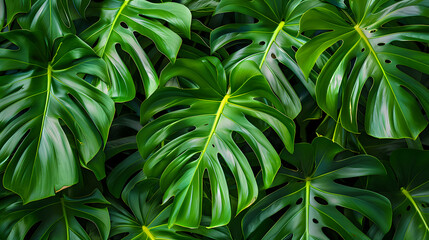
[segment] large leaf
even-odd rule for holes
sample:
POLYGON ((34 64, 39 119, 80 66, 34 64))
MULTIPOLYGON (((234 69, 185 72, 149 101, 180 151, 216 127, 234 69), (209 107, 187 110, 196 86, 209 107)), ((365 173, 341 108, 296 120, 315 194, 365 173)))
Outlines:
POLYGON ((86 74, 96 76, 102 79, 107 79, 103 60, 99 58, 88 45, 73 35, 69 35, 56 42, 53 53, 49 49, 42 34, 36 34, 23 30, 0 33, 0 41, 3 41, 5 48, 0 48, 0 72, 4 73, 0 77, 0 171, 5 171, 3 182, 5 187, 19 194, 25 202, 41 199, 53 195, 62 188, 77 183, 78 179, 79 163, 87 164, 105 144, 114 111, 113 101, 105 94, 94 87, 81 77, 86 74))
POLYGON ((324 226, 337 232, 345 239, 371 239, 363 233, 344 215, 338 210, 337 206, 356 211, 364 215, 381 228, 385 234, 390 228, 392 216, 390 202, 380 194, 366 190, 343 185, 333 181, 338 179, 358 177, 385 173, 383 166, 377 159, 368 155, 361 155, 344 158, 335 157, 345 151, 340 146, 323 137, 318 137, 311 143, 301 143, 296 145, 294 154, 286 153, 281 157, 298 169, 281 168, 278 176, 288 182, 285 186, 264 198, 252 207, 243 219, 243 229, 246 237, 250 236, 266 219, 284 209, 286 211, 275 224, 268 230, 263 239, 284 239, 292 236, 292 239, 330 239, 321 231, 324 226))
POLYGON ((21 15, 18 19, 20 26, 24 29, 28 29, 42 31, 46 36, 48 40, 52 43, 53 40, 68 33, 74 33, 75 31, 71 12, 75 7, 82 15, 89 3, 89 0, 32 0, 34 1, 26 0, 5 0, 7 15, 7 25, 11 24, 16 15, 20 13, 26 13, 25 15, 21 15), (70 9, 70 4, 73 7, 70 9))
POLYGON ((26 239, 37 240, 41 239, 72 240, 92 240, 83 225, 81 219, 88 220, 97 227, 97 238, 107 240, 110 229, 110 223, 109 214, 106 206, 93 206, 96 205, 104 205, 109 204, 98 190, 89 195, 78 198, 72 198, 65 196, 61 197, 57 196, 24 205, 22 203, 16 195, 2 199, 0 205, 5 205, 6 207, 0 210, 0 216, 2 216, 0 223, 0 235, 1 239, 14 240, 22 240, 26 239))
POLYGON ((169 226, 175 224, 188 227, 199 227, 202 212, 203 179, 206 169, 210 180, 212 204, 212 219, 210 227, 220 226, 228 223, 231 216, 230 197, 222 164, 229 169, 237 181, 238 199, 237 213, 252 204, 258 196, 258 187, 250 165, 245 156, 231 136, 234 132, 241 135, 259 159, 263 174, 263 180, 266 187, 270 186, 280 166, 280 159, 276 151, 264 134, 246 118, 250 117, 260 119, 273 128, 289 151, 293 151, 293 142, 295 131, 293 121, 274 108, 260 102, 257 98, 265 98, 276 106, 282 106, 253 61, 247 61, 240 64, 231 72, 228 80, 220 61, 212 56, 195 60, 179 59, 175 65, 170 65, 162 72, 161 81, 163 86, 170 78, 178 76, 185 77, 199 88, 184 89, 165 87, 158 90, 141 105, 141 120, 144 124, 157 113, 173 108, 171 112, 164 114, 144 126, 137 136, 139 150, 144 158, 148 158, 143 170, 150 176, 161 176, 161 188, 165 191, 164 202, 175 195, 169 226), (162 143, 161 149, 156 147, 162 143))
POLYGON ((338 120, 346 130, 358 133, 358 107, 360 100, 366 100, 365 127, 368 134, 380 138, 416 138, 428 123, 421 110, 420 104, 427 114, 429 110, 429 90, 416 79, 409 75, 410 69, 422 73, 429 74, 429 54, 411 49, 412 41, 425 44, 429 43, 429 25, 395 24, 403 18, 410 18, 420 16, 429 16, 429 2, 425 0, 406 0, 398 2, 383 0, 363 0, 359 1, 349 1, 351 16, 345 10, 341 11, 332 6, 314 8, 304 14, 300 23, 301 31, 319 30, 326 31, 315 37, 298 50, 296 59, 307 77, 315 62, 325 50, 336 43, 341 42, 340 46, 331 57, 322 70, 318 78, 316 88, 317 101, 320 107, 332 117, 338 120), (372 86, 366 99, 362 94, 362 88, 366 83, 372 86))
POLYGON ((301 110, 301 103, 299 98, 281 69, 279 63, 290 69, 301 81, 314 96, 314 83, 305 79, 303 74, 295 60, 295 51, 309 40, 305 37, 298 34, 299 30, 299 20, 303 13, 309 9, 321 5, 320 1, 310 0, 306 1, 300 0, 293 0, 289 1, 279 0, 222 0, 216 10, 216 13, 236 12, 251 16, 259 21, 255 23, 237 24, 239 23, 230 24, 217 28, 211 33, 211 45, 214 51, 229 43, 235 43, 239 40, 251 40, 252 43, 241 49, 233 53, 226 61, 225 68, 233 68, 242 61, 249 60, 256 62, 273 89, 284 105, 285 112, 289 117, 294 118, 298 115, 301 110))
POLYGON ((401 149, 392 153, 390 160, 392 171, 388 178, 374 177, 371 185, 375 185, 376 189, 381 193, 385 194, 391 201, 393 206, 395 232, 393 240, 410 240, 417 239, 425 240, 429 239, 429 175, 426 173, 429 168, 429 151, 424 151, 409 149, 401 149))
POLYGON ((152 40, 158 50, 174 62, 180 47, 182 41, 179 35, 160 23, 157 19, 168 22, 186 35, 190 36, 191 13, 186 7, 177 3, 154 3, 144 0, 106 0, 100 3, 94 2, 88 11, 88 15, 99 17, 99 20, 81 34, 82 38, 91 45, 95 44, 94 49, 100 57, 106 61, 108 67, 112 85, 110 92, 113 99, 118 102, 128 101, 134 98, 135 94, 135 86, 131 75, 127 66, 121 58, 117 50, 117 44, 130 55, 139 70, 145 89, 146 95, 149 95, 157 88, 159 80, 150 60, 135 37, 134 32, 138 33, 152 40))
POLYGON ((123 195, 124 201, 131 211, 130 212, 117 203, 113 203, 110 211, 112 222, 112 229, 111 236, 122 234, 126 234, 123 240, 144 240, 169 239, 173 240, 208 239, 231 239, 230 233, 226 227, 221 227, 213 229, 207 229, 203 227, 196 229, 187 229, 182 227, 176 226, 170 228, 166 225, 172 208, 172 204, 168 204, 161 205, 162 197, 157 179, 146 179, 136 184, 129 193, 123 195), (201 236, 193 235, 197 234, 201 236))

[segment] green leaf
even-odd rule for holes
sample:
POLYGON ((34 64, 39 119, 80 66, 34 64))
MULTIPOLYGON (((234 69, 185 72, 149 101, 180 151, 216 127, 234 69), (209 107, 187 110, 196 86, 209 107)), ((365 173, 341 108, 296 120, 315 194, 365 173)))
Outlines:
POLYGON ((196 60, 180 59, 175 64, 167 66, 161 74, 162 86, 170 79, 179 76, 188 79, 199 88, 183 89, 171 87, 160 88, 141 105, 141 120, 143 124, 157 113, 173 108, 171 112, 164 114, 144 126, 137 136, 139 150, 143 157, 147 159, 143 170, 150 176, 161 176, 161 188, 165 190, 164 201, 176 196, 169 222, 170 227, 174 224, 187 227, 199 227, 202 212, 202 194, 203 177, 207 169, 210 181, 212 200, 212 219, 210 227, 225 225, 230 221, 231 211, 228 187, 222 165, 230 169, 237 183, 238 197, 237 214, 255 201, 258 194, 258 187, 251 168, 245 156, 232 137, 233 132, 241 135, 256 155, 262 167, 264 186, 269 187, 280 166, 280 158, 268 139, 245 117, 252 117, 263 121, 273 128, 289 151, 293 151, 293 141, 295 133, 293 121, 274 108, 260 102, 257 98, 265 98, 278 107, 282 105, 275 96, 254 62, 248 61, 243 62, 234 69, 227 80, 225 72, 219 60, 213 57, 207 57, 196 60), (157 148, 163 142, 161 148, 157 148))
POLYGON ((79 162, 88 163, 105 144, 114 112, 114 105, 112 100, 105 94, 84 80, 81 76, 86 74, 96 76, 102 79, 107 79, 105 71, 105 64, 93 51, 88 45, 73 35, 68 35, 58 40, 52 53, 41 34, 36 34, 23 30, 18 30, 9 32, 0 33, 0 39, 5 40, 10 45, 14 45, 19 49, 0 48, 0 72, 5 73, 0 76, 0 150, 0 171, 6 170, 3 180, 4 187, 19 194, 23 199, 25 203, 54 195, 61 188, 75 184, 78 180, 79 162))
POLYGON ((322 227, 326 227, 335 231, 345 239, 370 239, 335 207, 340 206, 360 213, 376 224, 386 233, 390 228, 392 215, 390 201, 379 194, 367 190, 346 186, 333 181, 338 179, 358 177, 385 173, 383 166, 377 159, 368 155, 361 155, 344 158, 340 158, 341 154, 345 150, 338 145, 323 137, 318 137, 311 144, 307 143, 296 144, 294 154, 284 153, 282 158, 298 169, 282 168, 279 172, 279 176, 287 181, 287 185, 264 198, 252 207, 243 219, 243 229, 247 239, 258 227, 265 220, 283 209, 285 212, 275 224, 268 230, 263 239, 284 239, 293 235, 292 239, 330 239, 322 232, 322 227))
POLYGON ((192 13, 194 18, 210 15, 214 12, 220 1, 221 0, 182 0, 180 1, 183 5, 187 6, 192 13))
POLYGON ((167 224, 172 208, 172 204, 168 204, 161 205, 162 198, 162 194, 159 189, 159 183, 157 179, 145 179, 135 185, 133 189, 127 194, 123 195, 123 200, 132 212, 130 212, 117 203, 113 202, 110 213, 112 221, 112 228, 111 237, 115 236, 119 234, 128 234, 122 239, 126 240, 137 239, 147 240, 166 239, 182 240, 195 239, 231 239, 230 233, 226 227, 222 227, 213 229, 207 229, 203 227, 195 229, 187 229, 182 227, 176 226, 169 228, 167 224), (195 234, 205 237, 192 237, 195 234))
POLYGON ((72 3, 76 9, 83 11, 88 5, 88 0, 32 0, 34 1, 26 0, 6 0, 7 14, 8 19, 7 24, 9 25, 17 13, 25 13, 27 14, 18 16, 18 21, 22 29, 26 29, 43 32, 50 43, 57 38, 65 35, 69 33, 75 33, 75 28, 73 22, 71 11, 74 10, 69 8, 69 4, 72 3))
POLYGON ((135 32, 147 37, 153 41, 157 49, 174 63, 182 41, 178 34, 163 25, 160 21, 166 21, 189 37, 190 33, 191 15, 190 11, 184 6, 177 3, 154 3, 144 0, 107 0, 100 3, 93 3, 88 11, 88 15, 99 17, 98 21, 79 35, 91 46, 95 44, 94 49, 100 57, 104 59, 107 64, 112 85, 109 93, 116 102, 125 102, 133 99, 136 92, 132 76, 127 66, 121 58, 116 48, 118 44, 124 51, 128 53, 135 63, 138 69, 145 88, 146 95, 149 96, 157 88, 159 81, 155 70, 150 60, 137 40, 134 34, 135 32))
POLYGON ((98 230, 98 236, 102 239, 107 240, 110 229, 110 221, 107 207, 103 206, 93 206, 101 204, 105 205, 109 203, 98 190, 89 195, 78 198, 72 198, 65 196, 61 197, 57 196, 23 205, 17 196, 6 197, 0 200, 0 205, 8 205, 4 209, 0 209, 0 216, 2 216, 0 223, 0 239, 15 240, 32 239, 30 240, 46 239, 71 240, 69 239, 92 240, 78 219, 86 219, 96 226, 98 230))
POLYGON ((396 240, 407 240, 418 239, 425 240, 429 239, 429 177, 427 173, 429 166, 429 151, 425 151, 409 149, 401 149, 392 153, 390 160, 392 171, 388 178, 374 177, 372 181, 380 192, 386 195, 392 201, 394 218, 395 233, 393 239, 396 240))
POLYGON ((31 1, 25 0, 4 0, 6 15, 7 19, 6 24, 7 25, 11 24, 17 14, 22 13, 28 13, 26 12, 30 11, 31 5, 31 1))
POLYGON ((111 194, 117 198, 119 198, 122 192, 131 188, 128 184, 134 184, 135 181, 145 177, 142 173, 142 170, 145 162, 137 150, 136 134, 142 127, 139 121, 139 116, 128 114, 116 118, 112 124, 109 140, 106 145, 105 151, 107 160, 113 158, 120 153, 123 159, 114 167, 109 175, 108 175, 106 183, 111 194), (139 170, 141 173, 136 175, 138 176, 133 177, 139 170))
POLYGON ((334 119, 328 116, 327 115, 318 127, 317 126, 316 133, 319 136, 323 136, 331 140, 346 149, 357 152, 361 152, 365 153, 365 149, 362 147, 356 134, 349 132, 342 127, 341 124, 334 119))
POLYGON ((251 40, 252 43, 233 53, 226 61, 225 68, 233 68, 242 61, 251 60, 257 63, 262 72, 274 91, 282 102, 284 107, 284 111, 289 117, 294 118, 298 115, 301 110, 301 101, 278 64, 281 64, 289 68, 314 96, 314 83, 305 79, 303 74, 295 60, 295 51, 309 40, 305 37, 298 34, 299 28, 299 20, 304 12, 313 7, 320 6, 322 2, 311 0, 307 1, 297 0, 288 1, 278 0, 270 0, 266 1, 258 0, 254 1, 248 0, 223 0, 218 6, 215 13, 236 12, 251 16, 260 21, 256 23, 237 24, 239 23, 230 24, 217 28, 211 33, 211 40, 212 52, 229 43, 236 43, 240 40, 251 40))
POLYGON ((2 31, 4 27, 7 20, 6 17, 6 11, 5 4, 4 0, 0 0, 0 31, 2 31))
POLYGON ((391 1, 386 5, 386 0, 379 1, 364 0, 360 1, 349 1, 350 5, 351 16, 344 10, 340 11, 332 6, 314 8, 305 13, 300 22, 301 32, 316 30, 324 31, 305 44, 297 53, 297 60, 305 75, 308 76, 319 56, 328 48, 338 42, 342 43, 323 68, 318 78, 316 88, 317 101, 320 107, 332 117, 339 120, 344 128, 351 132, 358 133, 358 127, 357 119, 359 100, 366 100, 365 127, 367 133, 372 136, 380 138, 411 138, 415 139, 428 123, 421 111, 421 105, 425 112, 429 113, 429 90, 403 68, 407 67, 421 73, 429 74, 429 54, 408 48, 407 42, 413 41, 425 44, 429 43, 429 26, 417 24, 398 24, 397 21, 407 18, 429 15, 429 2, 422 0, 406 0, 398 2, 391 1), (367 98, 362 96, 362 89, 365 83, 372 85, 367 98), (372 78, 372 83, 367 81, 372 78))

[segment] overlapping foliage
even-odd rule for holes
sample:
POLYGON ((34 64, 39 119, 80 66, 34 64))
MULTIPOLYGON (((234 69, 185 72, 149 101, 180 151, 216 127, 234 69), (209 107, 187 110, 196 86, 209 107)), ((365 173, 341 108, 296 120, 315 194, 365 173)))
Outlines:
POLYGON ((131 0, 0 0, 0 177, 0 239, 305 239, 429 239, 429 200, 428 196, 429 138, 428 122, 429 102, 429 0, 131 0))

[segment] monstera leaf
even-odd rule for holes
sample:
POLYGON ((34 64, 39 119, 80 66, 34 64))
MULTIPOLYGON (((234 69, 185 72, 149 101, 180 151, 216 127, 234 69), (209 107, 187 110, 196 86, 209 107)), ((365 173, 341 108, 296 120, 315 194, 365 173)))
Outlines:
POLYGON ((135 185, 129 193, 123 195, 123 199, 131 211, 130 212, 117 203, 113 203, 110 211, 112 222, 112 231, 110 235, 113 237, 119 234, 128 234, 122 239, 126 240, 137 239, 157 240, 166 239, 176 240, 201 239, 211 239, 215 240, 220 239, 231 239, 228 229, 224 227, 213 229, 207 229, 203 227, 195 229, 189 229, 177 226, 170 228, 166 225, 172 208, 172 204, 166 205, 161 205, 162 197, 157 179, 145 179, 135 185), (200 236, 191 237, 196 234, 200 236))
POLYGON ((91 48, 74 35, 69 35, 57 40, 52 53, 41 34, 36 34, 23 30, 0 33, 0 40, 2 44, 0 50, 0 72, 5 74, 0 74, 0 171, 4 171, 3 183, 6 188, 19 194, 23 198, 24 203, 54 195, 54 192, 78 182, 79 163, 88 164, 106 142, 110 124, 113 118, 114 108, 113 101, 105 94, 94 87, 81 77, 86 74, 106 79, 105 65, 102 59, 98 58, 91 48))
POLYGON ((337 160, 337 156, 345 150, 340 146, 323 137, 318 137, 311 143, 296 144, 294 155, 286 153, 281 157, 298 169, 281 168, 278 176, 287 180, 287 185, 264 198, 252 207, 243 219, 243 229, 246 237, 250 236, 264 220, 284 209, 285 213, 280 218, 266 233, 263 239, 330 239, 323 234, 322 228, 327 227, 337 232, 345 239, 371 239, 363 233, 346 217, 338 210, 337 206, 356 211, 367 217, 381 228, 384 233, 389 230, 392 216, 390 202, 381 195, 367 190, 346 186, 335 182, 334 180, 385 173, 383 166, 377 159, 368 155, 359 155, 337 160))
POLYGON ((33 240, 44 239, 56 239, 60 240, 65 239, 69 239, 92 240, 82 224, 82 219, 88 220, 90 224, 95 224, 98 234, 97 238, 107 240, 110 229, 110 221, 107 207, 98 205, 104 205, 109 204, 99 191, 97 190, 90 195, 78 198, 71 198, 66 196, 60 197, 57 196, 24 205, 18 199, 16 195, 4 198, 0 201, 0 205, 5 205, 6 207, 0 210, 0 216, 2 216, 0 223, 0 235, 1 239, 10 240, 18 240, 29 239, 33 240))
POLYGON ((233 132, 241 135, 257 156, 262 167, 263 181, 266 187, 270 186, 280 166, 280 158, 268 139, 264 135, 248 118, 260 119, 273 128, 289 151, 293 151, 294 125, 292 120, 274 108, 261 102, 263 97, 276 106, 282 106, 253 61, 246 61, 238 65, 231 73, 228 80, 220 61, 212 56, 196 60, 180 59, 174 65, 170 65, 161 73, 161 86, 170 79, 177 76, 185 78, 199 87, 184 89, 165 87, 158 90, 141 105, 141 120, 143 124, 153 116, 165 110, 172 110, 145 125, 137 136, 139 151, 146 160, 144 171, 149 176, 161 176, 161 188, 165 191, 164 202, 175 196, 169 221, 170 227, 174 224, 194 228, 199 226, 202 212, 203 178, 207 169, 211 187, 212 217, 210 227, 225 225, 230 221, 231 211, 228 187, 222 165, 230 171, 237 182, 238 200, 237 213, 249 206, 257 199, 258 187, 250 165, 245 156, 232 137, 233 132))
POLYGON ((401 149, 392 153, 390 160, 392 171, 388 178, 384 177, 373 177, 372 183, 380 193, 384 194, 391 200, 393 207, 394 221, 395 229, 394 240, 405 240, 420 239, 425 240, 429 239, 429 178, 427 171, 429 164, 429 151, 425 151, 410 149, 401 149))
POLYGON ((233 53, 230 58, 226 60, 225 68, 232 68, 241 62, 247 60, 252 60, 258 64, 265 77, 269 82, 274 91, 282 102, 284 106, 285 112, 289 117, 294 118, 298 115, 301 110, 301 103, 299 98, 283 73, 279 65, 279 63, 289 68, 306 86, 314 96, 314 86, 313 82, 305 80, 304 76, 295 60, 295 51, 308 41, 307 38, 298 34, 299 28, 299 20, 303 13, 309 9, 321 5, 320 1, 308 0, 309 1, 295 0, 288 1, 280 0, 222 0, 218 6, 215 13, 236 12, 251 16, 259 20, 257 23, 237 24, 231 24, 217 28, 211 34, 211 45, 214 51, 229 43, 235 43, 239 40, 252 40, 251 44, 233 53))
POLYGON ((182 41, 178 34, 177 34, 156 20, 157 19, 168 22, 187 36, 190 35, 191 14, 189 10, 184 6, 177 3, 154 3, 144 0, 106 0, 100 3, 95 2, 88 11, 88 15, 99 17, 99 20, 80 35, 85 41, 91 45, 95 44, 94 49, 100 57, 104 59, 107 64, 112 85, 110 90, 110 94, 115 101, 120 102, 128 101, 133 99, 135 95, 135 88, 132 76, 127 66, 121 58, 117 50, 117 44, 130 55, 139 70, 145 89, 146 95, 149 95, 157 88, 159 80, 150 60, 133 34, 138 33, 152 40, 155 44, 156 48, 166 56, 170 61, 174 62, 182 41))
POLYGON ((316 91, 317 101, 320 107, 332 117, 339 120, 346 130, 356 133, 359 131, 357 120, 359 100, 366 100, 365 125, 366 133, 379 138, 416 138, 428 123, 421 110, 421 105, 425 112, 429 113, 429 90, 416 79, 410 75, 410 70, 420 73, 429 74, 429 54, 419 51, 413 50, 413 42, 427 44, 429 40, 429 26, 418 24, 413 25, 409 24, 397 23, 400 19, 421 16, 429 16, 429 2, 424 0, 406 0, 397 2, 384 0, 364 0, 360 1, 349 1, 351 15, 345 10, 339 10, 333 6, 327 7, 318 7, 310 10, 303 15, 300 23, 301 31, 320 30, 324 32, 311 40, 298 50, 296 59, 307 77, 319 56, 328 48, 338 42, 342 43, 322 69, 317 81, 316 91), (367 97, 362 96, 362 89, 365 84, 372 86, 367 97))
POLYGON ((35 0, 31 1, 27 0, 6 0, 7 22, 8 26, 18 13, 26 13, 25 15, 19 16, 18 20, 20 25, 23 29, 28 29, 42 31, 51 42, 56 38, 64 35, 68 33, 74 33, 75 31, 71 15, 71 11, 76 8, 82 16, 85 10, 88 5, 90 0, 51 0, 47 1, 43 0, 35 0), (72 10, 68 7, 72 5, 72 10))

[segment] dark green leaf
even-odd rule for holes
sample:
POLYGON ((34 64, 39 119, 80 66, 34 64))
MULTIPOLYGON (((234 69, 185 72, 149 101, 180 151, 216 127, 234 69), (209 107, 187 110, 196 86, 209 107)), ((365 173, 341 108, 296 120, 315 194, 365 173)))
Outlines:
POLYGON ((144 0, 107 0, 100 3, 94 3, 88 11, 88 15, 99 17, 99 20, 80 35, 83 39, 91 45, 95 45, 94 48, 98 55, 106 61, 109 71, 112 86, 109 92, 113 99, 118 102, 125 102, 133 99, 136 92, 132 76, 127 66, 121 58, 116 48, 118 45, 131 56, 138 69, 145 88, 146 95, 149 96, 158 86, 158 78, 150 60, 135 37, 135 32, 147 37, 153 41, 157 49, 174 63, 182 41, 178 34, 163 25, 160 21, 166 21, 175 27, 189 37, 190 33, 191 17, 190 11, 185 7, 177 3, 154 3, 144 0))
POLYGON ((23 198, 24 203, 54 195, 61 188, 75 184, 78 180, 79 162, 87 164, 105 144, 114 111, 113 100, 80 77, 84 74, 94 75, 102 79, 107 79, 105 72, 105 64, 92 50, 88 45, 73 35, 69 35, 57 41, 52 53, 41 35, 22 30, 8 32, 0 33, 0 37, 17 46, 18 50, 12 50, 5 48, 0 48, 0 71, 9 73, 0 77, 0 161, 0 170, 5 170, 3 181, 5 187, 19 194, 23 198), (68 138, 66 132, 72 132, 72 138, 68 138))
POLYGON ((307 77, 319 56, 328 48, 338 42, 342 43, 323 68, 317 80, 316 95, 319 106, 332 117, 339 120, 344 128, 351 132, 358 133, 357 119, 358 107, 363 87, 368 80, 372 79, 371 89, 366 100, 365 127, 367 133, 372 136, 380 138, 411 138, 415 139, 428 123, 421 110, 421 105, 425 112, 429 113, 429 90, 416 79, 406 73, 401 67, 408 67, 420 73, 429 74, 429 54, 406 47, 405 42, 413 41, 425 44, 429 43, 429 26, 418 24, 409 24, 402 26, 395 22, 405 18, 411 18, 419 16, 429 16, 429 2, 425 0, 406 0, 385 5, 386 1, 362 0, 358 1, 349 1, 352 13, 352 17, 344 10, 340 11, 332 6, 314 8, 305 13, 300 22, 301 32, 316 30, 325 31, 305 44, 297 53, 297 60, 307 77), (394 25, 390 27, 383 26, 389 24, 394 25))
POLYGON ((425 240, 429 239, 429 175, 426 173, 429 168, 429 151, 424 151, 408 149, 402 149, 393 152, 390 159, 390 163, 393 171, 386 177, 373 177, 371 185, 375 186, 377 190, 389 197, 392 202, 394 212, 395 232, 393 240, 412 240, 417 239, 425 240))
POLYGON ((195 229, 188 229, 176 226, 170 228, 166 225, 172 209, 171 205, 161 205, 162 195, 159 189, 158 179, 146 179, 136 184, 134 188, 127 194, 123 195, 124 201, 130 209, 131 213, 117 203, 113 203, 111 208, 112 228, 111 236, 122 234, 128 234, 122 239, 126 240, 137 239, 147 240, 166 239, 177 240, 210 239, 216 240, 221 239, 231 239, 230 233, 226 227, 221 227, 213 229, 207 229, 203 227, 195 229), (196 234, 204 237, 198 237, 196 234))
POLYGON ((260 20, 256 23, 238 24, 231 24, 220 27, 214 30, 211 35, 211 45, 214 51, 229 43, 235 43, 239 40, 247 39, 252 41, 252 43, 232 54, 226 61, 225 68, 233 68, 242 61, 249 60, 256 62, 273 89, 283 104, 284 111, 289 117, 294 118, 298 115, 301 110, 301 103, 299 98, 290 84, 279 66, 279 63, 290 69, 314 96, 314 83, 306 80, 295 60, 295 51, 308 41, 307 38, 298 34, 299 28, 299 20, 302 14, 310 8, 322 5, 318 0, 310 0, 306 1, 298 0, 287 1, 281 0, 270 0, 266 1, 260 0, 223 0, 216 9, 216 13, 237 12, 254 17, 255 19, 260 20))
POLYGON ((340 146, 323 137, 318 137, 311 144, 301 143, 296 145, 294 154, 284 153, 283 158, 298 169, 281 168, 278 176, 287 181, 287 185, 264 198, 252 207, 243 219, 243 228, 246 238, 257 230, 259 225, 268 218, 283 209, 287 210, 274 225, 268 230, 263 239, 271 240, 278 239, 284 239, 293 235, 292 239, 330 239, 321 231, 324 226, 337 232, 345 239, 371 239, 363 233, 344 215, 335 207, 340 206, 358 212, 365 216, 380 227, 385 234, 390 228, 392 216, 390 202, 380 194, 366 190, 347 186, 334 182, 338 179, 358 177, 385 173, 383 166, 377 159, 368 155, 361 155, 335 160, 336 156, 344 151, 340 146))
POLYGON ((103 206, 94 206, 95 204, 102 205, 110 204, 98 190, 90 195, 78 198, 70 198, 66 196, 61 197, 57 196, 23 205, 19 198, 15 196, 7 197, 0 200, 0 205, 8 205, 4 209, 0 209, 0 216, 2 216, 0 223, 0 235, 1 239, 14 240, 22 240, 26 239, 35 240, 45 239, 68 240, 91 240, 85 229, 77 219, 86 219, 96 226, 98 231, 97 234, 100 239, 107 240, 110 229, 110 221, 107 207, 103 206))

